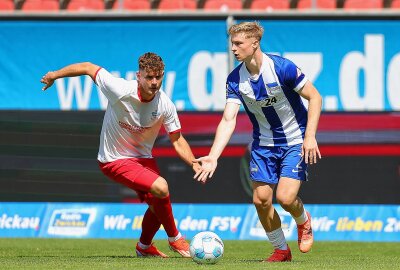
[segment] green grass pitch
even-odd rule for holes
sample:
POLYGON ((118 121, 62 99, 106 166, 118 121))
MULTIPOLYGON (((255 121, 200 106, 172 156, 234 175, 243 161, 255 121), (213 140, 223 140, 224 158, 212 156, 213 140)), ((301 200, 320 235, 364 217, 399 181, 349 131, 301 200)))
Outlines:
POLYGON ((215 265, 198 265, 191 260, 182 258, 168 249, 166 240, 159 240, 155 241, 158 248, 172 257, 166 259, 154 258, 137 258, 134 252, 135 240, 115 239, 110 240, 102 239, 37 239, 15 238, 0 238, 0 269, 7 269, 107 269, 159 269, 172 270, 183 269, 187 270, 196 269, 227 269, 231 270, 264 269, 294 269, 298 270, 325 269, 338 269, 342 270, 361 269, 400 269, 400 243, 358 242, 315 242, 312 251, 306 254, 299 253, 296 242, 289 242, 293 256, 293 261, 289 263, 261 263, 260 261, 269 255, 272 251, 271 245, 265 241, 224 241, 225 247, 224 257, 215 265))

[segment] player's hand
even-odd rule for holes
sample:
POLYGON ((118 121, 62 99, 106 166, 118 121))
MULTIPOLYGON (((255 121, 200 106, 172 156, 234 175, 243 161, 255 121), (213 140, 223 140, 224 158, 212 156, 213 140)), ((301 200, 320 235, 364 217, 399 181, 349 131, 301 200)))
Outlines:
POLYGON ((217 159, 209 156, 206 156, 193 160, 193 163, 196 163, 201 164, 202 170, 202 171, 197 172, 194 177, 198 181, 205 183, 208 179, 212 177, 217 166, 217 159))
POLYGON ((203 171, 202 166, 198 163, 197 162, 193 162, 192 165, 192 169, 194 170, 195 174, 196 175, 200 175, 202 172, 203 171))
POLYGON ((41 89, 44 91, 48 89, 48 88, 52 86, 56 78, 54 72, 50 71, 51 72, 46 73, 42 78, 40 82, 44 84, 46 85, 41 89))
POLYGON ((305 137, 304 140, 302 147, 302 155, 304 159, 306 164, 313 164, 317 163, 317 156, 320 160, 321 159, 321 155, 319 150, 317 142, 315 138, 316 137, 305 137))

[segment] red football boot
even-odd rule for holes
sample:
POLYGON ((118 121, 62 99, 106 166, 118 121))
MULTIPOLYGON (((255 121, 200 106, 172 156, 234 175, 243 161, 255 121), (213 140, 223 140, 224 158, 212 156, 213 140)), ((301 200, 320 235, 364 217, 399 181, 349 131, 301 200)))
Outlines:
POLYGON ((264 260, 264 262, 290 262, 292 258, 291 249, 290 251, 289 245, 287 250, 285 250, 275 249, 271 256, 267 259, 264 260))
POLYGON ((142 249, 137 243, 136 248, 136 253, 138 257, 158 257, 167 258, 168 256, 160 251, 155 247, 153 243, 146 249, 142 249))
POLYGON ((177 240, 173 242, 169 242, 169 246, 172 251, 179 253, 182 257, 189 258, 190 258, 189 245, 184 238, 185 237, 182 237, 177 240))
POLYGON ((313 234, 311 226, 311 217, 309 213, 310 212, 306 212, 308 219, 305 223, 301 225, 297 225, 298 233, 298 246, 300 251, 304 253, 306 253, 310 251, 313 244, 313 234))

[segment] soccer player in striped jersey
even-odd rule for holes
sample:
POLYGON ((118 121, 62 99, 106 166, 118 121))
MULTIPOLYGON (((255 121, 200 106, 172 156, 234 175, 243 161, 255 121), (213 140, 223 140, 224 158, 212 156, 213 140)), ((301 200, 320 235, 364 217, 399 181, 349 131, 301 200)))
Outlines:
POLYGON ((208 178, 212 176, 217 166, 217 161, 228 142, 235 128, 237 114, 242 104, 253 126, 253 140, 251 149, 250 176, 252 180, 253 194, 253 202, 256 208, 260 221, 270 241, 274 247, 274 253, 264 261, 271 262, 291 261, 292 256, 282 231, 280 218, 272 203, 274 190, 276 189, 276 199, 283 209, 289 212, 297 223, 298 231, 298 245, 301 252, 309 252, 313 243, 313 237, 311 225, 311 215, 306 211, 298 193, 302 182, 307 180, 307 165, 316 163, 321 156, 316 139, 316 134, 322 103, 320 94, 299 68, 289 60, 278 56, 262 53, 260 43, 263 33, 263 28, 256 22, 243 22, 230 27, 229 32, 232 45, 232 51, 237 60, 242 62, 229 74, 226 84, 226 104, 221 121, 218 126, 213 144, 209 155, 195 160, 202 164, 203 172, 199 172, 195 176, 199 181, 206 182, 208 178), (308 100, 308 111, 303 104, 301 97, 308 100))
POLYGON ((139 58, 139 70, 137 74, 137 80, 127 80, 115 77, 103 68, 89 62, 73 64, 56 71, 47 73, 40 81, 45 84, 43 91, 51 86, 56 79, 66 77, 85 75, 90 76, 108 100, 108 104, 105 114, 100 139, 100 145, 97 159, 102 172, 111 179, 128 187, 135 191, 141 200, 146 202, 149 206, 143 217, 141 236, 136 246, 136 256, 145 256, 168 257, 153 245, 152 240, 162 224, 168 236, 169 247, 183 257, 190 257, 189 250, 189 245, 178 230, 174 220, 167 181, 161 176, 155 160, 152 155, 152 148, 162 124, 168 133, 173 146, 180 157, 197 172, 201 171, 201 165, 192 163, 194 156, 187 142, 181 133, 181 126, 177 114, 175 106, 165 93, 160 90, 164 74, 164 63, 160 56, 154 53, 146 53, 139 58))

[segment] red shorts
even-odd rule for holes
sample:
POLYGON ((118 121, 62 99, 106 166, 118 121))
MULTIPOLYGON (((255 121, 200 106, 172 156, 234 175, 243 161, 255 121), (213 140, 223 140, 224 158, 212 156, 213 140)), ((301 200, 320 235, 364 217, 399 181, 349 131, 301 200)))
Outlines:
POLYGON ((145 201, 149 204, 153 204, 151 203, 153 196, 150 192, 151 187, 154 182, 160 175, 155 159, 151 158, 130 158, 126 159, 122 159, 118 160, 112 162, 104 163, 99 162, 100 169, 104 174, 113 180, 126 186, 136 191, 141 201, 145 201))

